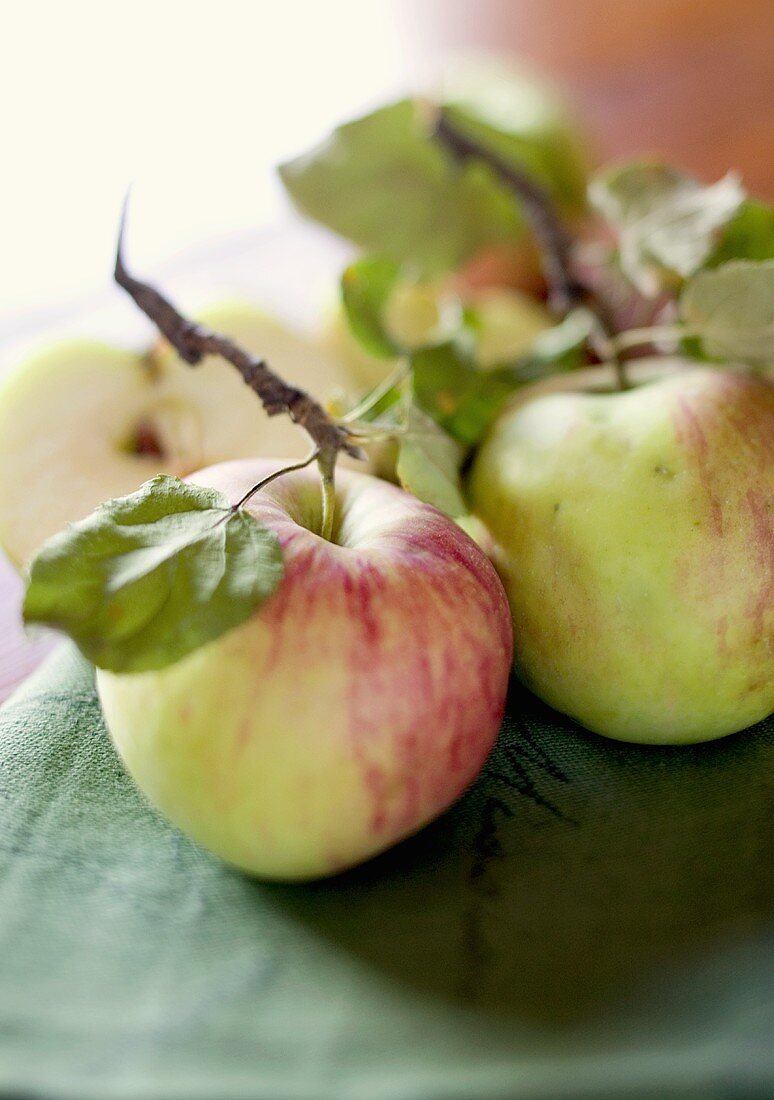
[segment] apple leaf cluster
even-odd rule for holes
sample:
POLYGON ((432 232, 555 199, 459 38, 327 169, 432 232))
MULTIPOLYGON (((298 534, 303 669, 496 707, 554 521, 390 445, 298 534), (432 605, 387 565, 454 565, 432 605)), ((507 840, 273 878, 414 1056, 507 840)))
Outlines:
POLYGON ((243 621, 272 594, 283 575, 282 554, 276 534, 245 511, 232 508, 223 493, 186 483, 166 475, 158 475, 133 494, 107 502, 86 518, 48 540, 32 564, 24 605, 25 622, 49 624, 68 633, 97 666, 115 671, 136 672, 169 665, 243 621))
POLYGON ((637 162, 599 172, 589 184, 590 203, 605 219, 616 240, 616 249, 609 258, 646 299, 662 299, 659 306, 664 316, 675 323, 675 337, 684 352, 698 358, 757 367, 774 363, 774 210, 760 202, 748 199, 737 177, 730 173, 709 187, 668 166, 637 162))
MULTIPOLYGON (((521 386, 547 375, 587 365, 591 348, 598 356, 600 345, 593 342, 602 316, 607 319, 609 349, 655 344, 666 335, 670 351, 678 346, 689 357, 757 367, 774 361, 774 280, 771 258, 774 253, 774 210, 748 199, 733 173, 707 187, 671 166, 636 162, 600 171, 589 184, 589 199, 615 243, 603 250, 596 270, 584 272, 588 305, 575 306, 560 322, 538 333, 527 352, 508 362, 479 362, 476 344, 481 325, 475 301, 458 300, 443 324, 439 323, 418 342, 401 342, 390 323, 399 288, 417 284, 416 255, 403 265, 393 258, 364 256, 345 270, 341 286, 343 309, 352 333, 371 356, 405 359, 410 397, 450 438, 467 447, 476 447, 513 393, 521 386)), ((438 505, 440 499, 432 493, 422 497, 438 505)), ((389 418, 395 423, 394 405, 389 418)))
POLYGON ((589 202, 612 230, 617 240, 617 260, 629 280, 646 296, 653 297, 665 289, 675 291, 683 281, 707 267, 716 267, 732 260, 762 261, 774 258, 774 210, 765 204, 748 198, 737 175, 730 173, 712 185, 705 185, 671 166, 645 162, 634 162, 601 170, 590 180, 589 202))

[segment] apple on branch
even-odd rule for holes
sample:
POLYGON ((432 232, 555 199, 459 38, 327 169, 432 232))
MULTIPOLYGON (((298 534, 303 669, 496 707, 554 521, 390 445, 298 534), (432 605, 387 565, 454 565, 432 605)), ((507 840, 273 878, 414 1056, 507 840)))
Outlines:
MULTIPOLYGON (((145 355, 95 342, 76 340, 56 345, 23 362, 4 380, 0 393, 0 543, 16 566, 23 567, 47 537, 90 512, 101 501, 130 492, 158 471, 183 476, 209 464, 233 458, 280 453, 292 458, 304 454, 305 438, 284 416, 268 419, 231 366, 212 356, 191 370, 163 340, 145 355)), ((203 311, 200 323, 225 331, 250 351, 276 363, 290 382, 321 396, 342 382, 342 373, 335 359, 311 341, 293 332, 255 306, 235 301, 203 311)))

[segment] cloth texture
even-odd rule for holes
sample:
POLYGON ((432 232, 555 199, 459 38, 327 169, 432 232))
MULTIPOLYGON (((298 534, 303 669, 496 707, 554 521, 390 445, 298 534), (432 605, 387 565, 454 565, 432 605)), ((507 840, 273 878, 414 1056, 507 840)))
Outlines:
POLYGON ((442 818, 387 854, 336 880, 284 887, 251 880, 194 845, 150 808, 124 771, 104 730, 89 665, 65 646, 0 710, 0 1096, 81 1100, 622 1100, 698 1100, 774 1096, 774 864, 774 720, 710 745, 666 749, 622 745, 589 734, 515 687, 496 749, 475 786, 442 818))

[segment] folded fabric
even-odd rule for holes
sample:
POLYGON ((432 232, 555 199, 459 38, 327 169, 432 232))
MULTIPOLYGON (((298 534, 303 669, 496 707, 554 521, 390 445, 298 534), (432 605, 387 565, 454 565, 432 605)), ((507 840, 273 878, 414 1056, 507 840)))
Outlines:
POLYGON ((774 869, 772 861, 774 722, 705 746, 669 749, 623 746, 589 734, 516 689, 495 751, 475 787, 444 817, 385 856, 334 880, 290 887, 253 882, 192 844, 148 807, 123 770, 102 725, 90 667, 65 647, 0 711, 0 1096, 158 1100, 563 1100, 567 1098, 686 1098, 774 1096, 774 869))

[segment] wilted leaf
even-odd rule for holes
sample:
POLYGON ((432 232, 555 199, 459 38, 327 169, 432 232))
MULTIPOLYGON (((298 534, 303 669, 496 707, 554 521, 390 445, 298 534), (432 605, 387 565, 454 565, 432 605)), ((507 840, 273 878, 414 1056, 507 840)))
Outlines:
POLYGON ((629 279, 645 294, 656 296, 669 275, 684 279, 698 271, 707 260, 717 243, 720 232, 733 218, 745 196, 739 180, 731 173, 712 185, 706 186, 670 167, 655 164, 635 163, 603 171, 593 179, 589 188, 590 202, 618 233, 621 266, 629 279))

